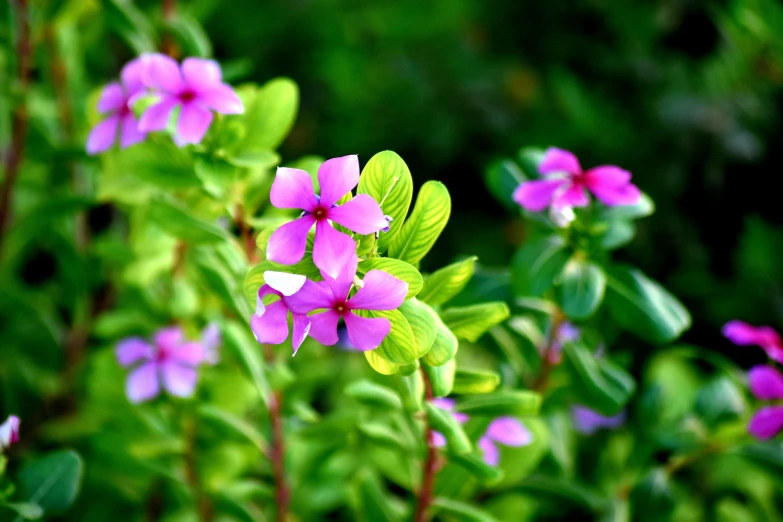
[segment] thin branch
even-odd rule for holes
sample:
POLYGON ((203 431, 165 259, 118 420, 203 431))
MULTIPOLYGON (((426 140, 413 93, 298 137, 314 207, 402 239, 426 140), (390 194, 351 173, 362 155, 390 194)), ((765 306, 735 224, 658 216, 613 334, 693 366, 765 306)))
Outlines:
MULTIPOLYGON (((271 448, 269 455, 272 465, 275 488, 275 496, 277 509, 276 522, 285 522, 287 518, 290 494, 286 480, 285 465, 285 454, 284 431, 282 415, 282 406, 283 396, 281 391, 276 390, 270 398, 269 411, 272 430, 271 439, 271 448)), ((266 363, 271 364, 274 360, 274 353, 271 345, 265 344, 264 346, 266 363)))
MULTIPOLYGON (((428 512, 432 501, 435 478, 438 466, 438 455, 433 439, 433 430, 425 418, 425 440, 427 448, 427 456, 422 469, 422 483, 414 516, 414 522, 426 522, 429 518, 428 512)), ((434 398, 431 382, 423 368, 421 368, 421 372, 425 385, 425 399, 430 403, 434 398)))
POLYGON ((566 319, 559 309, 554 311, 551 317, 550 328, 545 347, 542 353, 542 361, 539 373, 531 385, 531 389, 535 391, 541 391, 546 388, 549 376, 555 365, 551 360, 552 353, 558 340, 557 337, 558 331, 566 319))

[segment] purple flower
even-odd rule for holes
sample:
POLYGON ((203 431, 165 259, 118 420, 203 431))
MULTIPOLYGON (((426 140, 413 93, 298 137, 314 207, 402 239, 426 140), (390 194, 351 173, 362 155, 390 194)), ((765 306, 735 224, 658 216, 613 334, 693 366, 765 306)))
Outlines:
POLYGON ((219 361, 218 349, 221 343, 221 335, 219 327, 216 323, 210 323, 202 330, 201 337, 201 345, 204 351, 204 363, 211 365, 216 365, 219 361))
POLYGON ((275 208, 304 209, 304 214, 299 218, 280 227, 270 237, 267 249, 267 257, 272 261, 284 264, 295 264, 304 257, 308 234, 314 223, 316 228, 312 257, 315 264, 323 273, 334 279, 355 254, 356 245, 350 236, 334 229, 329 221, 339 224, 352 231, 364 235, 379 231, 389 225, 378 203, 370 195, 360 194, 340 206, 335 204, 358 184, 360 174, 358 157, 353 155, 327 160, 321 165, 318 172, 320 196, 315 195, 310 175, 303 170, 288 168, 278 168, 271 190, 270 199, 275 208))
MULTIPOLYGON (((251 328, 257 341, 263 344, 282 344, 288 337, 288 316, 289 308, 283 297, 294 295, 302 288, 306 281, 305 276, 269 271, 265 271, 264 276, 266 284, 260 287, 258 291, 256 311, 251 319, 251 328), (262 299, 268 295, 273 295, 281 298, 265 306, 262 299)), ((292 313, 293 323, 293 336, 292 341, 294 356, 308 334, 310 327, 310 321, 306 314, 292 313)))
MULTIPOLYGON (((764 365, 752 367, 749 373, 749 380, 751 392, 760 400, 773 400, 778 401, 783 400, 783 377, 777 369, 764 365)), ((774 437, 783 427, 783 406, 778 405, 774 406, 765 406, 759 409, 751 419, 747 430, 755 437, 759 439, 768 439, 774 437)))
POLYGON ((724 325, 722 331, 723 335, 733 343, 739 346, 744 346, 753 345, 758 346, 765 350, 770 358, 780 363, 783 363, 783 344, 780 337, 776 331, 768 326, 755 327, 739 320, 733 320, 724 325))
POLYGON ((579 432, 588 435, 592 434, 603 428, 612 429, 619 427, 625 422, 625 411, 613 416, 604 416, 593 410, 584 406, 578 405, 574 405, 571 409, 572 417, 575 429, 579 432))
POLYGON ((368 318, 355 314, 355 310, 396 310, 403 302, 407 293, 408 284, 380 270, 370 270, 365 276, 363 282, 354 296, 348 297, 357 270, 357 259, 355 254, 348 264, 344 267, 336 279, 325 277, 325 281, 316 283, 306 279, 301 289, 289 297, 284 295, 283 299, 292 313, 303 314, 316 310, 324 310, 309 316, 310 324, 309 335, 324 345, 335 345, 338 340, 337 328, 340 317, 344 320, 350 342, 358 350, 365 351, 377 348, 388 334, 391 328, 389 320, 383 317, 368 318))
POLYGON ((213 119, 212 110, 224 114, 240 114, 245 111, 240 99, 231 87, 223 82, 220 67, 215 61, 196 58, 188 58, 184 60, 181 67, 170 57, 160 54, 143 55, 142 80, 157 98, 157 102, 148 108, 141 117, 139 124, 139 131, 147 132, 164 130, 167 126, 172 112, 176 107, 180 108, 174 140, 179 147, 189 143, 195 144, 200 142, 206 133, 213 119))
POLYGON ((19 441, 20 419, 14 415, 10 415, 4 423, 0 427, 0 452, 4 451, 14 444, 19 441))
POLYGON ((126 339, 118 343, 116 353, 119 364, 124 367, 134 367, 128 378, 126 385, 126 392, 129 400, 134 403, 140 403, 154 398, 159 395, 162 385, 170 395, 181 397, 189 397, 193 395, 198 375, 196 368, 205 361, 205 350, 199 343, 186 341, 182 329, 176 326, 160 329, 155 335, 153 344, 149 344, 143 339, 136 337, 126 339))
POLYGON ((528 211, 540 212, 550 206, 559 207, 583 207, 589 204, 588 190, 599 200, 607 206, 628 205, 636 204, 641 195, 639 189, 630 183, 631 173, 616 166, 600 166, 584 171, 575 156, 570 152, 557 148, 548 148, 538 170, 546 179, 524 182, 513 192, 513 199, 528 211))
POLYGON ((121 71, 121 81, 109 84, 103 90, 99 99, 97 107, 99 112, 106 113, 107 117, 93 128, 88 137, 86 148, 88 154, 94 155, 109 149, 115 142, 119 134, 119 146, 124 148, 144 140, 146 133, 139 130, 137 121, 131 109, 131 98, 145 89, 141 78, 143 65, 140 57, 126 64, 121 71))

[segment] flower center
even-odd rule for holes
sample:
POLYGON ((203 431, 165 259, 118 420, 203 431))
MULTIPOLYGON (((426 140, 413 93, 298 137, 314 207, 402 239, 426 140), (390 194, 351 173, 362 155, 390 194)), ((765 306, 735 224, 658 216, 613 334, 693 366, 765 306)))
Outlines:
POLYGON ((339 302, 334 305, 334 310, 341 315, 342 315, 348 310, 347 306, 345 302, 339 302))
POLYGON ((322 220, 326 218, 327 216, 327 211, 325 208, 318 206, 312 213, 313 217, 317 220, 322 220))
POLYGON ((182 91, 179 96, 180 100, 184 103, 186 103, 190 102, 196 98, 196 93, 193 91, 188 89, 183 91, 182 91))
POLYGON ((171 354, 167 348, 163 346, 156 346, 157 349, 155 355, 155 362, 162 363, 169 359, 171 354))

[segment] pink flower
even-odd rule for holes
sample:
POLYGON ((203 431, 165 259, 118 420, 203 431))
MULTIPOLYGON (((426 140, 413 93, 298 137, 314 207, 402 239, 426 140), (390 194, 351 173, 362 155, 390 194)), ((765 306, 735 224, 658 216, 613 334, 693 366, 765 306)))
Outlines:
POLYGON ((19 441, 20 419, 14 415, 10 415, 4 423, 0 427, 0 452, 4 451, 14 444, 19 441))
POLYGON ((325 281, 317 283, 306 280, 300 290, 289 297, 283 296, 284 302, 294 314, 304 314, 320 309, 324 310, 309 316, 310 324, 309 335, 321 343, 328 346, 336 344, 339 340, 337 330, 339 318, 343 318, 351 344, 358 350, 365 351, 377 348, 392 329, 389 320, 383 317, 368 318, 357 315, 355 310, 396 310, 403 302, 407 293, 408 284, 380 270, 371 270, 365 275, 363 283, 352 297, 348 297, 357 270, 357 259, 355 254, 350 263, 346 265, 336 279, 325 277, 325 281))
POLYGON ((733 343, 739 346, 755 345, 760 347, 765 350, 770 358, 780 363, 783 363, 783 344, 780 337, 777 332, 768 326, 755 327, 739 320, 734 320, 729 322, 724 326, 722 331, 723 335, 733 343))
POLYGON ((316 228, 312 255, 315 265, 325 274, 334 280, 355 253, 356 245, 351 237, 334 229, 330 223, 332 221, 362 235, 381 231, 389 225, 378 203, 370 195, 360 194, 340 206, 335 203, 358 184, 360 174, 358 157, 354 155, 327 160, 321 165, 318 172, 320 196, 315 195, 310 175, 303 170, 288 168, 278 168, 271 190, 270 199, 274 207, 305 210, 303 216, 282 226, 270 236, 267 249, 267 257, 272 261, 283 264, 295 264, 304 257, 308 234, 314 223, 316 228))
POLYGON ((142 81, 159 100, 144 112, 139 123, 139 130, 147 132, 164 130, 167 126, 172 112, 176 107, 180 108, 174 141, 180 147, 190 143, 195 144, 201 142, 209 127, 213 117, 211 110, 224 114, 241 114, 244 110, 241 100, 230 86, 222 82, 222 77, 219 65, 211 60, 192 58, 185 59, 180 68, 176 61, 162 54, 143 55, 142 81))
POLYGON ((205 350, 198 342, 187 342, 181 329, 176 326, 160 329, 154 336, 154 344, 150 345, 145 340, 135 337, 118 342, 116 353, 119 364, 124 367, 134 367, 128 378, 126 385, 126 392, 129 400, 134 403, 140 403, 154 398, 159 395, 162 386, 169 394, 179 397, 190 397, 194 393, 198 375, 196 369, 201 364, 205 362, 205 350))
MULTIPOLYGON (((302 288, 306 281, 305 276, 270 271, 266 271, 263 276, 267 284, 260 287, 258 291, 256 311, 251 319, 251 329, 257 341, 263 344, 282 344, 288 337, 288 318, 289 309, 284 298, 295 294, 302 288), (262 299, 268 295, 274 295, 281 298, 265 306, 262 299)), ((293 336, 292 341, 294 356, 308 334, 310 327, 310 321, 306 314, 292 313, 293 325, 293 336)))
POLYGON ((539 212, 550 206, 559 208, 572 207, 583 207, 589 204, 588 190, 599 200, 607 206, 628 205, 636 204, 641 196, 639 189, 630 183, 631 173, 616 166, 598 166, 586 171, 582 170, 577 158, 570 152, 556 148, 549 148, 538 168, 545 179, 524 182, 513 192, 513 199, 528 211, 539 212))
MULTIPOLYGON (((763 400, 783 400, 783 377, 778 370, 770 366, 760 365, 752 368, 749 372, 750 389, 757 398, 763 400)), ((783 429, 783 406, 765 406, 759 409, 751 419, 747 430, 755 437, 759 439, 768 439, 773 437, 783 429)))
POLYGON ((142 59, 138 58, 133 60, 124 66, 121 73, 121 81, 109 84, 102 91, 97 107, 99 112, 108 114, 108 117, 96 125, 89 134, 86 146, 87 154, 94 155, 109 149, 115 142, 119 134, 119 146, 124 148, 144 140, 146 134, 138 129, 138 123, 131 109, 131 98, 145 89, 141 79, 142 59))

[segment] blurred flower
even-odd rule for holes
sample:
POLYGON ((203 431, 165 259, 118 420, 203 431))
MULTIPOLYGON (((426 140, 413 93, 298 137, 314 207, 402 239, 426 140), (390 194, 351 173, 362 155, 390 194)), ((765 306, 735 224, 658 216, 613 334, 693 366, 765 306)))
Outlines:
POLYGON ((204 347, 199 343, 185 340, 181 327, 174 326, 161 329, 154 335, 154 344, 149 344, 143 339, 135 337, 120 341, 117 346, 116 353, 119 364, 124 367, 134 367, 126 382, 126 392, 129 400, 134 403, 140 403, 154 398, 159 395, 162 386, 169 394, 179 397, 190 397, 194 393, 198 375, 196 369, 201 364, 206 362, 204 347))
POLYGON ((204 361, 206 364, 215 365, 219 360, 218 348, 219 348, 222 341, 219 327, 215 322, 206 325, 201 334, 201 345, 204 350, 204 361))
POLYGON ((354 155, 326 160, 318 170, 320 196, 315 195, 310 175, 302 170, 282 167, 278 169, 271 189, 270 200, 275 207, 305 210, 302 216, 278 228, 270 237, 267 249, 267 257, 272 261, 284 264, 295 264, 304 257, 308 234, 314 223, 316 227, 312 257, 316 266, 329 277, 336 278, 351 257, 356 257, 356 244, 350 236, 334 229, 330 223, 334 222, 360 234, 370 234, 381 230, 389 225, 378 203, 369 195, 359 194, 339 207, 336 202, 353 189, 358 183, 360 175, 358 157, 354 155))
POLYGON ((780 363, 783 363, 783 344, 780 337, 777 332, 768 326, 755 327, 739 320, 733 320, 724 325, 722 331, 723 335, 733 343, 739 346, 744 346, 753 345, 758 346, 765 350, 770 358, 780 363))
MULTIPOLYGON (((783 377, 778 370, 770 366, 760 365, 752 368, 749 372, 749 380, 751 392, 760 400, 783 400, 783 377)), ((759 439, 768 439, 774 437, 783 427, 783 406, 765 406, 759 409, 750 420, 748 431, 755 437, 759 439)))
POLYGON ((574 221, 576 216, 572 207, 568 206, 553 206, 555 205, 549 207, 549 216, 552 222, 559 228, 566 228, 574 221))
POLYGON ((612 429, 620 427, 625 421, 625 412, 623 411, 616 415, 612 416, 605 416, 589 408, 579 405, 573 405, 571 410, 574 427, 578 432, 589 435, 594 433, 601 429, 612 429))
POLYGON ((188 58, 184 60, 181 67, 170 57, 160 54, 148 54, 143 56, 142 81, 152 90, 151 94, 157 98, 157 102, 144 111, 139 122, 139 130, 147 132, 164 130, 168 125, 172 112, 176 107, 180 108, 174 140, 179 147, 189 143, 195 144, 201 142, 213 119, 212 110, 224 114, 240 114, 245 111, 241 100, 230 86, 222 82, 221 68, 215 61, 197 58, 188 58))
POLYGON ((570 152, 556 148, 548 148, 538 169, 545 179, 524 182, 513 192, 513 199, 527 210, 537 212, 544 210, 551 205, 558 208, 573 207, 583 207, 589 204, 588 189, 599 200, 607 206, 628 205, 636 204, 641 194, 638 188, 630 183, 631 173, 616 166, 599 166, 583 171, 576 157, 570 152))
POLYGON ((377 348, 388 334, 391 328, 389 320, 382 317, 369 318, 354 314, 355 310, 396 310, 403 302, 407 293, 408 284, 380 270, 370 270, 365 276, 361 287, 349 300, 348 295, 356 274, 357 260, 356 255, 345 265, 336 280, 326 276, 324 281, 317 283, 306 280, 300 291, 284 299, 290 310, 295 313, 304 314, 319 309, 327 309, 309 316, 311 326, 309 335, 324 345, 335 345, 338 341, 337 327, 340 317, 344 320, 350 342, 357 350, 365 351, 377 348))
POLYGON ((548 363, 557 364, 561 361, 563 345, 567 343, 577 341, 581 336, 581 330, 569 322, 566 321, 560 324, 555 335, 554 341, 548 354, 548 363))
MULTIPOLYGON (((283 297, 294 295, 302 288, 306 281, 306 276, 270 271, 266 271, 263 276, 266 283, 258 289, 256 310, 251 319, 251 329, 257 341, 263 344, 282 344, 288 337, 288 316, 289 308, 283 297), (265 306, 262 299, 268 295, 274 295, 281 298, 265 306)), ((294 356, 308 334, 310 327, 310 322, 306 314, 292 313, 293 323, 293 332, 292 343, 294 356)))
POLYGON ((88 154, 94 155, 109 149, 115 142, 119 136, 119 148, 124 148, 144 140, 146 134, 138 129, 138 122, 131 109, 131 97, 144 90, 144 85, 141 78, 142 60, 138 58, 126 63, 121 72, 121 81, 109 84, 103 89, 98 102, 97 108, 100 113, 106 113, 108 117, 96 125, 90 133, 87 140, 86 149, 88 154))
POLYGON ((4 451, 10 447, 13 444, 19 441, 20 419, 14 415, 10 415, 4 423, 0 427, 0 452, 4 451))

